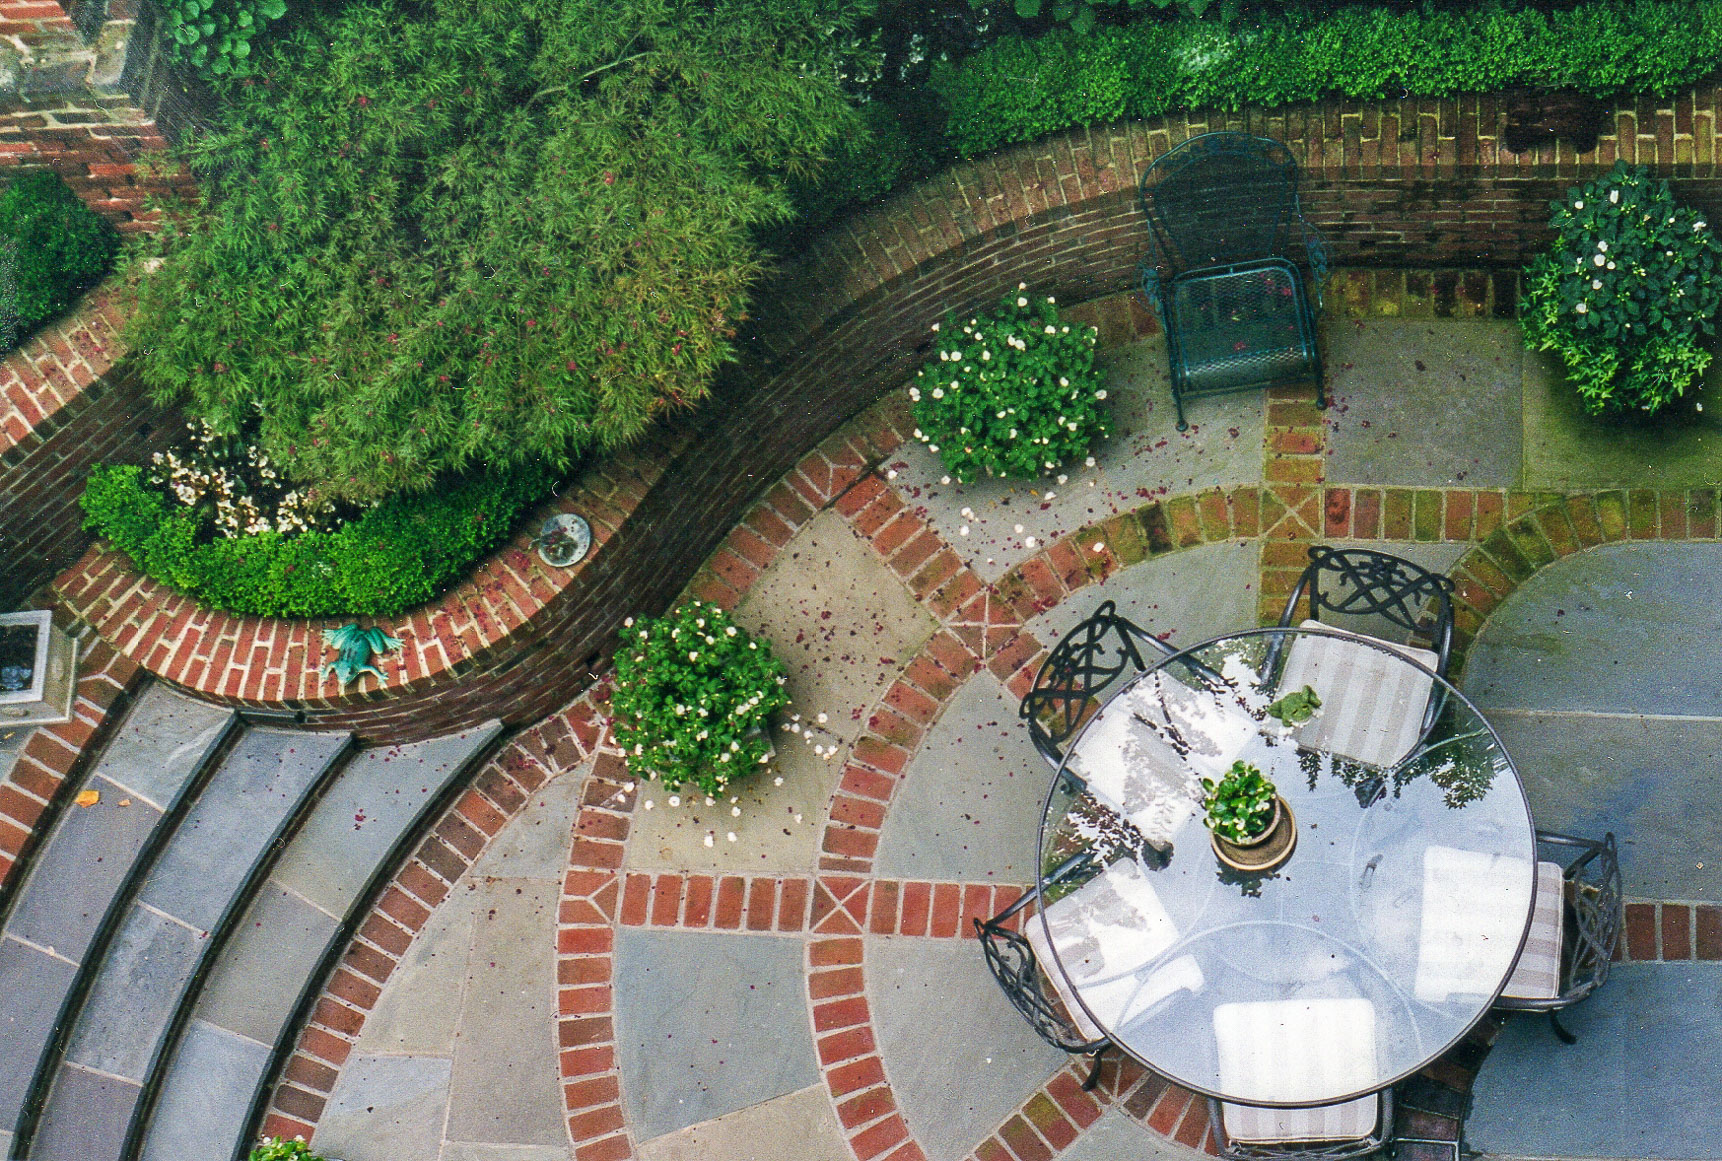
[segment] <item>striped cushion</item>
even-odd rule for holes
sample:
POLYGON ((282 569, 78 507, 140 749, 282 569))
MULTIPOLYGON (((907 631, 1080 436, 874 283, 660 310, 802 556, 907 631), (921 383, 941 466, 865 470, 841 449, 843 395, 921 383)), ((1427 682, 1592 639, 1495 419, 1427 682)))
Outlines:
POLYGON ((1222 1102, 1222 1121, 1227 1138, 1233 1142, 1260 1143, 1333 1141, 1359 1140, 1371 1136, 1379 1122, 1380 1094, 1372 1094, 1352 1101, 1309 1108, 1273 1109, 1222 1102))
POLYGON ((1185 955, 1146 974, 1139 970, 1173 944, 1180 934, 1138 863, 1128 858, 1116 861, 1097 877, 1047 907, 1044 926, 1039 916, 1026 920, 1024 935, 1076 1027, 1090 1041, 1110 1035, 1093 1021, 1070 989, 1062 963, 1096 1017, 1107 1026, 1115 1029, 1179 989, 1199 990, 1205 982, 1196 961, 1185 955), (1055 963, 1045 934, 1048 928, 1061 957, 1055 963))
POLYGON ((1400 664, 1379 645, 1434 670, 1439 657, 1433 652, 1334 629, 1309 619, 1298 626, 1342 633, 1342 637, 1298 637, 1293 641, 1279 687, 1281 695, 1312 685, 1323 702, 1320 716, 1297 730, 1298 743, 1308 748, 1339 754, 1370 765, 1389 768, 1408 754, 1419 739, 1433 679, 1419 668, 1400 664))
POLYGON ((1563 899, 1563 868, 1557 863, 1542 861, 1537 864, 1536 898, 1530 930, 1513 972, 1502 996, 1517 999, 1553 999, 1560 996, 1564 914, 1563 899))
MULTIPOLYGON (((1238 1101, 1317 1102, 1379 1086, 1374 1005, 1366 998, 1314 998, 1310 999, 1220 1004, 1212 1012, 1221 1091, 1238 1101)), ((1237 1141, 1258 1127, 1278 1133, 1279 1110, 1251 1110, 1234 1131, 1232 1119, 1225 1126, 1237 1141)), ((1368 1133, 1331 1135, 1325 1124, 1313 1139, 1336 1139, 1368 1133)), ((1334 1116, 1362 1116, 1360 1110, 1336 1111, 1334 1116)), ((1374 1097, 1366 1100, 1373 1124, 1374 1097)), ((1335 1107, 1342 1110, 1358 1101, 1335 1107)))
POLYGON ((1531 902, 1535 876, 1530 860, 1432 844, 1423 851, 1424 871, 1414 993, 1418 1000, 1438 1004, 1457 997, 1490 996, 1508 975, 1531 902))

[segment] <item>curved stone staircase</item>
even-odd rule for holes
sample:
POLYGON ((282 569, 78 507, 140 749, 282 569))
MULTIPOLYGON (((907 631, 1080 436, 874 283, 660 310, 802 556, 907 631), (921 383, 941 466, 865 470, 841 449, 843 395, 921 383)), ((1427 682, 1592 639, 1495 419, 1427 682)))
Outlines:
POLYGON ((300 1024, 381 885, 502 731, 498 722, 409 746, 356 749, 349 734, 306 732, 248 720, 153 684, 145 687, 83 777, 69 780, 33 854, 0 899, 0 1150, 18 1161, 97 1161, 242 1157, 300 1024))

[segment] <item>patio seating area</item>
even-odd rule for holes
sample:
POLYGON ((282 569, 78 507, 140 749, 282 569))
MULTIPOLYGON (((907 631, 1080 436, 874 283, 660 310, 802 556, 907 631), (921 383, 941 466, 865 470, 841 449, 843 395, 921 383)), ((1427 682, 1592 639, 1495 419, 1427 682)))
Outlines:
MULTIPOLYGON (((988 975, 971 923, 1002 911, 1035 882, 1035 829, 1052 773, 1017 712, 1043 651, 1107 600, 1138 626, 1183 645, 1273 620, 1309 544, 1382 549, 1444 575, 1499 524, 1428 522, 1422 496, 1495 495, 1510 515, 1577 494, 1611 542, 1562 553, 1521 577, 1454 666, 1455 682, 1498 730, 1522 777, 1538 828, 1617 838, 1628 903, 1623 961, 1598 993, 1562 1016, 1579 1044, 1561 1044, 1538 1015, 1487 1022, 1417 1083, 1395 1120, 1436 1143, 1463 1123, 1465 1148, 1498 1157, 1698 1158, 1714 1154, 1719 1023, 1710 1001, 1722 979, 1722 824, 1713 808, 1722 743, 1722 697, 1710 675, 1722 588, 1722 544, 1681 515, 1613 524, 1595 493, 1652 483, 1699 498, 1714 481, 1710 411, 1670 441, 1589 426, 1508 321, 1328 317, 1322 337, 1333 407, 1323 415, 1294 391, 1192 399, 1179 434, 1157 335, 1113 345, 1107 357, 1118 428, 1087 467, 1040 484, 946 484, 936 459, 911 441, 822 512, 804 510, 761 555, 735 615, 789 662, 795 714, 778 737, 775 775, 742 790, 739 812, 632 783, 607 754, 555 766, 425 921, 398 968, 356 1007, 354 1044, 310 1117, 319 1150, 354 1161, 413 1155, 459 1161, 640 1158, 644 1161, 851 1161, 1173 1158, 1220 1150, 1207 1102, 1108 1053, 1093 1093, 1081 1090, 1089 1064, 1041 1041, 988 975), (994 603, 981 621, 951 606, 924 570, 947 551, 994 603), (1320 506, 1273 505, 1286 459, 1317 464, 1320 506), (1166 512, 1166 544, 1125 545, 1116 516, 1166 512), (582 837, 622 838, 620 866, 599 863, 582 837), (1193 500, 1220 496, 1219 524, 1193 500)), ((902 424, 896 400, 856 422, 902 424)))

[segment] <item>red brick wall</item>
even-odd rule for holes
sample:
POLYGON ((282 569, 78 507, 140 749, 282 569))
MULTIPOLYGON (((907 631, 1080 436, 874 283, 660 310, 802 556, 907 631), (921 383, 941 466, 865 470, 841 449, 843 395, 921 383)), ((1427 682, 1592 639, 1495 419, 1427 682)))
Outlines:
MULTIPOLYGON (((1543 242, 1547 200, 1620 155, 1674 176, 1682 197, 1714 209, 1722 200, 1716 175, 1717 92, 1686 93, 1662 109, 1625 105, 1594 159, 1583 163, 1552 148, 1515 158, 1496 150, 1503 114, 1491 99, 1347 103, 1232 115, 1191 114, 1129 125, 1077 130, 954 168, 829 231, 758 293, 742 357, 676 448, 653 454, 650 486, 630 491, 614 536, 584 566, 579 579, 530 606, 481 598, 484 592, 533 583, 506 563, 527 559, 519 541, 464 591, 395 626, 416 643, 390 691, 338 695, 299 676, 316 660, 315 625, 211 617, 125 573, 119 561, 93 553, 57 583, 62 598, 130 656, 207 695, 304 712, 310 721, 391 740, 433 734, 498 713, 511 722, 530 720, 568 699, 586 677, 588 659, 608 651, 622 617, 666 607, 752 499, 850 416, 909 375, 922 358, 929 325, 947 310, 970 311, 1024 281, 1069 303, 1126 290, 1146 245, 1135 185, 1150 160, 1195 133, 1224 128, 1258 132, 1287 141, 1306 168, 1307 210, 1331 238, 1337 264, 1493 267, 1503 272, 1495 308, 1511 313, 1510 271, 1543 242), (509 624, 510 609, 531 621, 509 624)), ((830 448, 832 463, 865 450, 830 448)))

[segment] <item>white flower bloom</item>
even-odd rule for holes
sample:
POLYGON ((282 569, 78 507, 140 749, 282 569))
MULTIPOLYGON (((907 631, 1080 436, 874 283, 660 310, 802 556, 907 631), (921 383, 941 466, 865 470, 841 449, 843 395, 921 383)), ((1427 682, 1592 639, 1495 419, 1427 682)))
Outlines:
POLYGON ((699 656, 698 651, 690 651, 688 655, 690 662, 697 661, 699 656))
POLYGON ((912 401, 919 402, 921 398, 921 394, 918 388, 911 387, 909 393, 912 401))
POLYGON ((1096 464, 1096 460, 1094 456, 1088 456, 1085 462, 1086 466, 1093 468, 1096 464))
POLYGON ((635 619, 631 616, 624 620, 624 626, 630 628, 635 624, 635 619))
POLYGON ((1616 262, 1610 261, 1606 263, 1606 269, 1612 270, 1616 268, 1616 262))
POLYGON ((1047 296, 1046 301, 1049 304, 1055 304, 1056 299, 1052 296, 1047 296))
POLYGON ((1581 200, 1575 200, 1574 205, 1574 209, 1582 210, 1585 203, 1581 200))
POLYGON ((944 398, 945 393, 943 388, 935 388, 931 393, 931 397, 936 400, 944 398))
POLYGON ((1049 323, 1044 329, 1044 333, 1049 334, 1053 334, 1057 333, 1057 328, 1049 323))
POLYGON ((980 358, 984 361, 990 361, 992 354, 990 350, 982 351, 980 358))
POLYGON ((1593 261, 1596 266, 1602 266, 1606 264, 1607 260, 1605 256, 1601 254, 1593 255, 1593 261))
POLYGON ((970 532, 970 526, 966 524, 960 526, 959 533, 962 536, 968 536, 970 532))
POLYGON ((1016 439, 1018 435, 1018 430, 1015 428, 1011 428, 1008 434, 1008 439, 1016 439))
POLYGON ((1018 297, 1016 304, 1019 308, 1028 306, 1028 301, 1026 297, 1018 297))
POLYGON ((1035 548, 1037 544, 1036 538, 1032 536, 1025 537, 1025 546, 1031 549, 1035 548))
POLYGON ((918 427, 914 429, 913 434, 914 438, 919 439, 924 439, 926 438, 921 430, 918 427))
POLYGON ((1610 204, 1618 204, 1619 200, 1619 190, 1610 190, 1609 198, 1610 204))
POLYGON ((680 803, 680 796, 672 794, 668 799, 668 804, 672 807, 679 807, 680 803))
POLYGON ((948 352, 941 350, 939 353, 939 358, 941 362, 945 362, 949 361, 949 356, 948 352))
POLYGON ((711 833, 707 833, 703 839, 704 846, 709 848, 714 846, 714 835, 711 833))
POLYGON ((935 453, 939 452, 939 446, 934 444, 929 443, 929 451, 935 453))
POLYGON ((1692 227, 1694 231, 1701 231, 1706 228, 1707 223, 1703 220, 1699 220, 1694 222, 1692 227))
POLYGON ((1095 392, 1095 398, 1098 400, 1103 400, 1107 398, 1107 390, 1102 389, 1095 392))
POLYGON ((1599 240, 1597 246, 1598 250, 1606 253, 1609 248, 1606 240, 1599 240))
POLYGON ((1019 282, 1018 289, 1019 291, 1026 290, 1026 282, 1019 282))
POLYGON ((940 324, 936 322, 930 326, 933 332, 938 332, 940 329, 940 324))
POLYGON ((1587 314, 1589 309, 1587 303, 1581 302, 1576 305, 1575 309, 1576 313, 1583 314, 1587 314))
POLYGON ((1059 381, 1059 386, 1062 388, 1066 388, 1070 386, 1068 378, 1060 376, 1059 381))
POLYGON ((733 832, 727 832, 727 841, 732 842, 732 843, 737 841, 737 835, 733 832))
POLYGON ((1593 289, 1602 289, 1603 283, 1598 279, 1592 279, 1591 285, 1593 289))
POLYGON ((1021 523, 1014 525, 1014 530, 1017 534, 1021 534, 1024 530, 1024 526, 1021 523))

